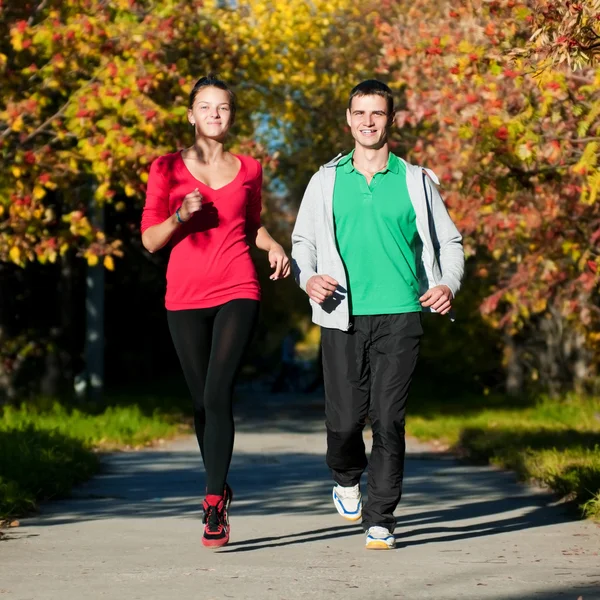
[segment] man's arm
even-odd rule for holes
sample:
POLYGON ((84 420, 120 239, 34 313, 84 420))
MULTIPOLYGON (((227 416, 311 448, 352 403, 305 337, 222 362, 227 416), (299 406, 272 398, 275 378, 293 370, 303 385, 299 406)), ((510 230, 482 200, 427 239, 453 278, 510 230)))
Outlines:
POLYGON ((300 206, 295 226, 292 235, 292 268, 296 279, 301 288, 306 292, 310 299, 321 305, 327 298, 331 297, 337 288, 338 282, 330 276, 317 274, 317 253, 316 244, 315 217, 318 196, 321 192, 318 174, 315 174, 309 183, 300 206))
POLYGON ((306 285, 309 279, 316 274, 317 266, 316 238, 315 227, 315 197, 320 191, 316 173, 311 179, 305 191, 298 213, 295 225, 292 234, 292 269, 298 285, 306 292, 306 285))
POLYGON ((439 259, 442 278, 438 285, 448 286, 454 298, 461 287, 464 272, 464 265, 465 261, 461 235, 449 215, 437 187, 430 183, 429 177, 424 177, 432 202, 432 212, 433 224, 439 246, 439 259))

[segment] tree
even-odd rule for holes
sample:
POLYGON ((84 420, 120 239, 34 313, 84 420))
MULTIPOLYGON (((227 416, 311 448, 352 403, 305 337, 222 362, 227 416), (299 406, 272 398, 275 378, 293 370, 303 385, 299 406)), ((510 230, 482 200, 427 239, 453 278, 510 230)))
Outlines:
MULTIPOLYGON (((416 162, 433 165, 442 179, 445 197, 466 238, 465 248, 487 293, 480 309, 489 325, 505 333, 505 362, 515 390, 522 388, 520 373, 554 391, 573 385, 582 386, 591 379, 600 348, 598 296, 599 274, 600 209, 597 197, 600 181, 597 163, 600 106, 600 71, 590 65, 575 72, 567 66, 595 56, 589 46, 586 54, 571 45, 571 59, 562 59, 563 45, 548 41, 569 25, 575 3, 567 2, 564 10, 543 12, 538 3, 507 0, 433 4, 423 0, 415 2, 394 2, 398 15, 391 21, 378 23, 384 47, 380 70, 392 79, 404 98, 404 108, 397 114, 398 139, 416 162), (564 16, 564 23, 551 20, 558 14, 564 16)), ((570 33, 583 44, 589 22, 582 18, 570 33)))
MULTIPOLYGON (((0 1, 0 70, 3 76, 0 107, 0 262, 28 269, 34 262, 62 268, 63 288, 74 287, 68 278, 79 277, 79 259, 114 270, 115 260, 122 256, 123 242, 137 235, 137 211, 143 199, 149 165, 154 157, 190 143, 185 117, 190 86, 198 76, 213 71, 236 87, 242 100, 236 131, 237 149, 261 157, 269 190, 275 167, 285 165, 286 172, 278 175, 279 188, 289 191, 306 177, 330 146, 339 125, 340 108, 350 75, 375 67, 377 39, 365 43, 363 33, 372 21, 368 6, 357 8, 347 0, 305 2, 298 0, 259 0, 240 6, 213 0, 112 0, 31 0, 18 6, 0 1), (90 200, 122 217, 122 225, 112 237, 90 217, 90 200)), ((18 364, 24 348, 48 354, 54 345, 47 335, 25 330, 6 315, 0 327, 3 336, 4 376, 18 364)), ((289 227, 291 205, 287 194, 266 194, 268 212, 289 227)), ((4 287, 12 285, 14 269, 4 268, 4 287)), ((67 329, 69 310, 64 311, 59 330, 67 329)), ((59 285, 48 294, 61 293, 59 285)))
POLYGON ((597 61, 600 54, 600 1, 592 0, 558 2, 547 0, 539 0, 531 5, 531 13, 527 16, 531 24, 532 34, 527 45, 521 48, 515 49, 515 55, 520 55, 529 59, 538 66, 543 63, 555 66, 566 62, 569 67, 584 68, 597 61))

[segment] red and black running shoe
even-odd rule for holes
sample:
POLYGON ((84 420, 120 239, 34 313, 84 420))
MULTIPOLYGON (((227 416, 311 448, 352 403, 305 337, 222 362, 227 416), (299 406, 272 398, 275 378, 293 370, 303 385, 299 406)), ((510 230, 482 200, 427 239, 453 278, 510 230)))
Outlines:
POLYGON ((229 541, 229 527, 227 511, 225 505, 224 497, 215 505, 209 504, 205 499, 203 505, 204 513, 202 521, 204 524, 204 530, 202 538, 202 544, 207 547, 220 547, 226 545, 229 541))
POLYGON ((231 488, 226 482, 225 484, 223 500, 224 498, 224 504, 226 515, 226 521, 228 525, 229 523, 228 514, 229 510, 233 497, 233 493, 231 488))

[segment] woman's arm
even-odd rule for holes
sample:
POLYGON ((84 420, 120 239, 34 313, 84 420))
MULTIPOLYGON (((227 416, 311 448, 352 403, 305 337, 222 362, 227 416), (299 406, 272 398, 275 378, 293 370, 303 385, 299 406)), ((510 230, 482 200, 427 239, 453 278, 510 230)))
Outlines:
POLYGON ((148 251, 152 253, 157 251, 164 247, 169 241, 175 231, 179 228, 180 224, 177 220, 176 215, 174 214, 161 223, 150 227, 143 232, 142 237, 142 244, 148 251))
POLYGON ((290 273, 290 262, 282 246, 273 239, 264 226, 260 226, 253 241, 258 249, 268 252, 270 266, 276 270, 269 278, 275 280, 288 277, 290 273))
POLYGON ((182 223, 187 221, 192 217, 195 212, 201 210, 202 202, 202 196, 196 188, 194 191, 186 195, 179 210, 179 219, 176 213, 171 215, 161 223, 148 227, 142 234, 142 242, 145 248, 151 253, 161 249, 168 243, 175 231, 179 228, 182 223))
POLYGON ((258 249, 263 250, 269 252, 275 245, 280 246, 272 237, 267 230, 265 226, 261 226, 258 230, 254 241, 255 245, 258 249))

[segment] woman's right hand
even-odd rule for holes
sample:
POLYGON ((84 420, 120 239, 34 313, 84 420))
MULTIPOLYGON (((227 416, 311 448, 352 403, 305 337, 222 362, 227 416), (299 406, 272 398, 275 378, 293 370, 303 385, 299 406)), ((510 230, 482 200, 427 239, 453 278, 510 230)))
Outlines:
POLYGON ((182 221, 188 221, 192 217, 194 213, 200 211, 202 207, 202 202, 203 198, 198 189, 196 188, 191 192, 184 197, 182 204, 179 210, 179 214, 182 221))

